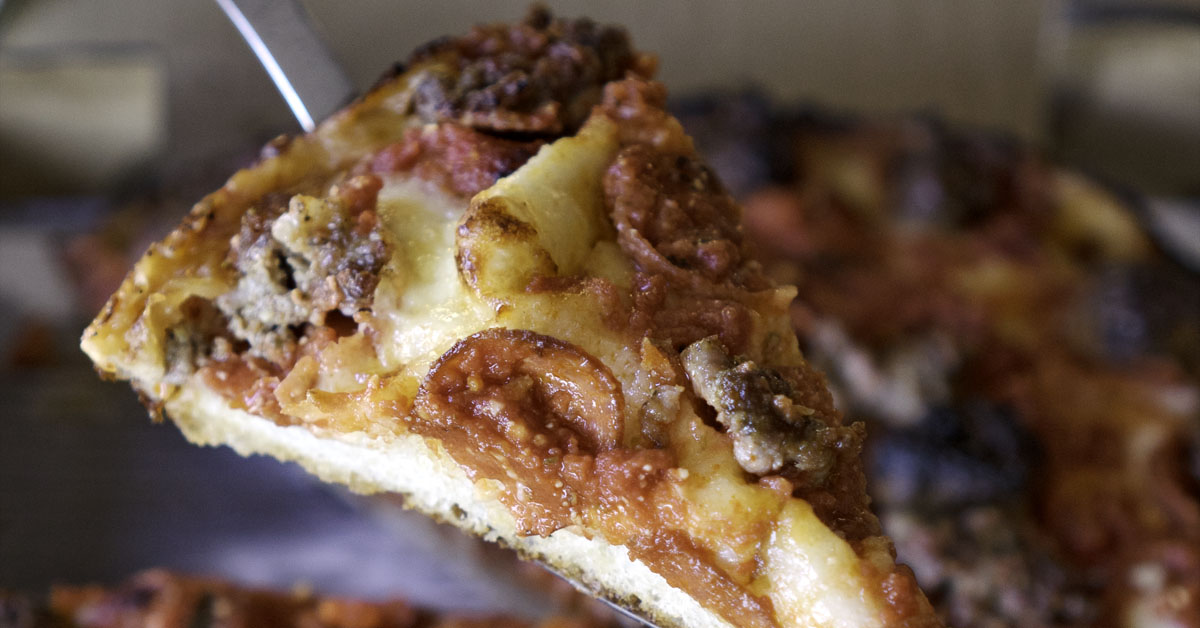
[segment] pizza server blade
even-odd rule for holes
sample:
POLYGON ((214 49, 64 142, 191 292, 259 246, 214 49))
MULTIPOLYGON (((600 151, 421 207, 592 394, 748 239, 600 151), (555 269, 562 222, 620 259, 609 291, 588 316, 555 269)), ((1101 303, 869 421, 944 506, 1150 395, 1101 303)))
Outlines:
POLYGON ((356 94, 354 85, 315 29, 306 12, 297 0, 215 0, 244 38, 267 72, 304 130, 310 133, 320 121, 349 103, 356 94))

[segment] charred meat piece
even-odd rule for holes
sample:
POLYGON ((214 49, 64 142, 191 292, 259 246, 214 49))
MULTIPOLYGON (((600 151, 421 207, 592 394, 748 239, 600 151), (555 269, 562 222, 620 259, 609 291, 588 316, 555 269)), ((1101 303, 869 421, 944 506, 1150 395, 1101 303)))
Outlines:
POLYGON ((711 337, 695 342, 682 352, 682 362, 697 394, 717 410, 717 420, 733 438, 735 458, 747 472, 759 475, 777 473, 789 466, 806 474, 818 484, 823 483, 837 460, 836 450, 861 441, 861 430, 837 424, 835 418, 798 401, 793 386, 778 372, 761 367, 752 361, 737 361, 731 358, 717 339, 711 337))

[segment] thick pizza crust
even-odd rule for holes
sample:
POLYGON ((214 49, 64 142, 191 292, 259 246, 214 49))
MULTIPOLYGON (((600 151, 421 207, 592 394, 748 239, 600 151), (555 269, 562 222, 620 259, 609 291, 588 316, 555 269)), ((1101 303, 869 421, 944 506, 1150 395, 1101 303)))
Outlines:
POLYGON ((441 449, 415 434, 386 440, 360 433, 317 435, 303 426, 280 426, 268 420, 233 408, 220 396, 200 385, 189 385, 164 406, 166 411, 190 442, 198 445, 229 446, 243 456, 267 455, 283 461, 295 462, 324 481, 343 484, 360 493, 385 492, 403 494, 406 506, 489 541, 509 546, 526 558, 538 560, 592 594, 616 603, 661 627, 727 627, 731 625, 683 592, 673 587, 643 563, 630 557, 625 547, 611 545, 598 536, 589 538, 576 529, 564 528, 546 537, 518 535, 511 513, 498 500, 488 497, 466 477, 460 466, 441 449))

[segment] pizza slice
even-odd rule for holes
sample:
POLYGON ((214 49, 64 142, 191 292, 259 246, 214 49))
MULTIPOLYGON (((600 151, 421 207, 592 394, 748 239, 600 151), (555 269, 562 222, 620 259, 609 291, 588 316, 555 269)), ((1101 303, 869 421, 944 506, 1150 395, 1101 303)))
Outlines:
POLYGON ((149 249, 83 336, 82 346, 103 374, 129 380, 153 411, 165 410, 191 441, 296 461, 321 478, 365 492, 400 492, 410 506, 543 562, 581 586, 663 626, 918 626, 938 623, 908 569, 895 564, 892 547, 869 510, 860 461, 861 425, 844 423, 823 380, 803 359, 787 313, 795 289, 768 282, 743 243, 739 208, 701 161, 679 123, 664 111, 665 90, 652 80, 654 60, 631 49, 623 31, 535 12, 522 24, 484 27, 420 48, 407 65, 309 135, 271 142, 261 160, 196 205, 178 229, 149 249))

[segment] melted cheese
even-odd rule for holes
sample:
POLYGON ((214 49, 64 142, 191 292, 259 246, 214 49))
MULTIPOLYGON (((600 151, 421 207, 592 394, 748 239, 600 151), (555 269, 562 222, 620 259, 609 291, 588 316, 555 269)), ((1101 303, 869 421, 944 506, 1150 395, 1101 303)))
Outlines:
MULTIPOLYGON (((603 173, 616 155, 618 147, 615 126, 607 118, 597 117, 589 121, 576 136, 562 138, 544 147, 515 173, 499 181, 474 199, 473 204, 495 201, 511 217, 533 227, 536 233, 532 239, 510 243, 490 243, 496 246, 527 246, 543 249, 554 264, 556 274, 565 276, 576 274, 585 263, 597 241, 606 238, 611 240, 615 235, 604 206, 602 188, 603 173)), ((493 282, 483 277, 483 283, 501 286, 512 276, 519 278, 533 269, 505 266, 495 268, 494 272, 506 275, 493 282)))
MULTIPOLYGON (((495 306, 464 280, 458 269, 456 236, 468 204, 430 183, 404 176, 391 176, 379 193, 378 211, 394 246, 393 258, 383 272, 375 294, 374 323, 379 332, 377 351, 384 371, 399 370, 420 381, 432 362, 459 340, 481 330, 497 326, 532 330, 574 343, 603 361, 630 391, 633 387, 639 357, 624 335, 608 329, 594 296, 587 293, 525 294, 522 284, 508 278, 481 277, 489 288, 504 287, 495 306)), ((622 288, 630 286, 632 269, 615 242, 604 211, 600 187, 604 169, 616 150, 611 123, 591 124, 577 136, 564 138, 546 146, 524 166, 472 199, 470 206, 487 201, 497 202, 534 230, 532 239, 502 244, 509 248, 526 247, 547 249, 559 274, 582 274, 603 278, 622 288)), ((483 273, 508 273, 505 265, 486 268, 483 273)), ((500 247, 499 242, 470 242, 469 246, 500 247)), ((643 400, 640 395, 630 400, 636 409, 643 400)))
POLYGON ((432 184, 417 179, 396 177, 388 180, 379 193, 378 212, 394 243, 393 259, 384 270, 375 294, 375 322, 380 331, 377 349, 380 361, 386 370, 403 369, 414 377, 423 377, 430 364, 458 340, 488 326, 495 318, 495 311, 464 284, 459 276, 455 259, 455 229, 467 204, 432 184))
POLYGON ((777 612, 786 624, 837 627, 865 627, 881 625, 884 614, 878 599, 862 594, 872 589, 860 567, 860 559, 848 544, 820 521, 806 502, 791 499, 784 507, 766 551, 766 574, 772 580, 773 600, 777 612))

